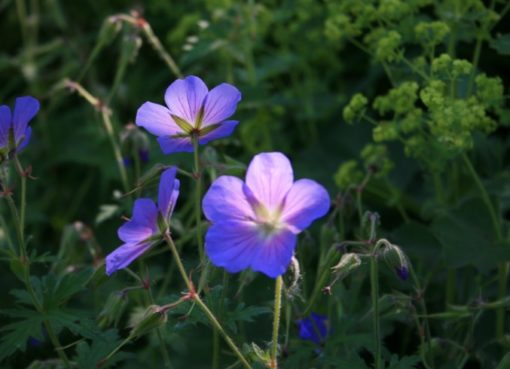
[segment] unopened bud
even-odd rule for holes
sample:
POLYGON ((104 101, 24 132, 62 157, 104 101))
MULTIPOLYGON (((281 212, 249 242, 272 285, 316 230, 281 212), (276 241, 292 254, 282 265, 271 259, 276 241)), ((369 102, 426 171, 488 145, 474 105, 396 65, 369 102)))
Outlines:
POLYGON ((125 166, 131 166, 134 162, 138 161, 146 164, 149 160, 149 141, 146 133, 144 132, 135 125, 131 123, 125 126, 121 133, 120 137, 122 154, 125 166))
POLYGON ((249 356, 254 360, 252 361, 258 362, 266 366, 271 367, 267 365, 270 361, 271 360, 271 356, 269 352, 265 351, 256 344, 254 343, 253 343, 248 347, 245 349, 249 352, 249 356))
POLYGON ((131 317, 131 322, 130 324, 132 328, 131 335, 134 339, 135 338, 139 337, 157 328, 161 327, 166 324, 167 318, 166 309, 156 305, 151 305, 140 315, 136 314, 131 317))
POLYGON ((127 299, 124 293, 120 292, 112 292, 108 298, 103 309, 99 315, 99 326, 104 328, 112 325, 116 326, 124 311, 126 307, 127 303, 127 299))
POLYGON ((139 51, 142 45, 142 39, 137 33, 133 33, 125 36, 122 41, 122 49, 120 58, 120 63, 126 63, 124 64, 132 63, 136 60, 139 51))
POLYGON ((361 265, 361 259, 358 254, 352 253, 347 253, 342 256, 338 264, 331 268, 336 275, 336 279, 343 278, 361 265))
POLYGON ((291 299, 299 294, 299 282, 301 278, 301 274, 299 262, 295 256, 293 256, 291 260, 290 267, 292 279, 290 282, 289 286, 287 289, 287 297, 291 299))
POLYGON ((383 255, 385 260, 388 264, 391 269, 395 270, 396 273, 401 280, 406 281, 409 276, 409 263, 407 257, 399 246, 391 244, 389 244, 384 248, 383 255))
POLYGON ((117 18, 113 17, 108 17, 103 23, 100 30, 98 38, 98 43, 103 46, 105 46, 111 43, 122 28, 122 24, 117 18))

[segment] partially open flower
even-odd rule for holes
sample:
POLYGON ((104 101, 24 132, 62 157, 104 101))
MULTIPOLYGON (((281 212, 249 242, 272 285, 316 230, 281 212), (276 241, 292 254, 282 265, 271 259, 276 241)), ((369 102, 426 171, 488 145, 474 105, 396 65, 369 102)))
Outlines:
POLYGON ((24 148, 28 143, 31 136, 32 130, 28 123, 37 113, 40 107, 38 100, 30 96, 16 98, 14 110, 12 114, 10 108, 5 105, 0 105, 0 162, 8 158, 10 154, 18 152, 24 148))
POLYGON ((119 228, 118 233, 119 238, 125 243, 109 254, 106 258, 106 273, 110 275, 120 269, 124 268, 150 248, 159 238, 161 232, 158 219, 162 218, 168 223, 176 203, 179 193, 179 180, 175 179, 176 173, 176 167, 171 167, 162 173, 159 187, 158 200, 158 206, 152 199, 144 198, 135 201, 133 213, 133 217, 119 228))

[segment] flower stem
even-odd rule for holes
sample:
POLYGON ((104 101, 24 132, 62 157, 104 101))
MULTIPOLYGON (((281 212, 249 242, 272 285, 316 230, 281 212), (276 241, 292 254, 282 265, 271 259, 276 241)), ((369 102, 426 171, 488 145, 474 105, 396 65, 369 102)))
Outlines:
MULTIPOLYGON (((428 313, 424 297, 424 290, 421 285, 419 280, 417 277, 412 264, 409 269, 412 280, 414 284, 414 287, 417 293, 417 298, 423 317, 421 323, 419 318, 420 317, 416 316, 416 320, 418 324, 420 342, 423 348, 427 345, 428 353, 432 352, 431 338, 430 327, 427 317, 428 313)), ((434 362, 430 366, 427 360, 426 353, 422 350, 420 350, 420 355, 421 355, 424 366, 428 369, 432 368, 434 366, 434 362)))
MULTIPOLYGON (((21 193, 20 198, 21 208, 20 213, 10 195, 5 196, 8 203, 15 226, 19 245, 19 249, 21 260, 24 266, 23 279, 24 285, 30 296, 33 305, 38 312, 42 314, 44 312, 44 308, 37 297, 30 280, 30 262, 28 258, 28 254, 26 248, 24 233, 24 216, 26 201, 26 177, 21 174, 21 193)), ((60 358, 64 366, 68 369, 72 369, 72 366, 55 333, 51 324, 48 320, 44 320, 43 323, 56 352, 60 358)), ((7 184, 6 182, 1 185, 6 190, 7 184)), ((20 165, 18 160, 16 157, 16 165, 20 165)))
POLYGON ((166 241, 174 258, 182 278, 189 292, 190 297, 199 307, 209 320, 214 329, 216 329, 223 337, 225 341, 231 349, 233 353, 237 356, 244 368, 251 369, 251 366, 239 349, 232 339, 224 329, 221 324, 195 291, 193 284, 186 271, 183 265, 176 247, 169 233, 164 236, 166 241))
POLYGON ((462 153, 462 157, 471 176, 475 182, 480 192, 482 199, 486 206, 490 214, 493 225, 498 242, 503 239, 501 230, 500 221, 492 202, 481 180, 471 162, 466 153, 462 153))
POLYGON ((205 268, 205 257, 203 247, 201 225, 201 199, 202 175, 200 166, 199 151, 199 146, 198 137, 193 136, 192 140, 194 149, 194 176, 196 181, 195 192, 195 208, 196 228, 197 242, 200 260, 201 265, 205 268))
POLYGON ((26 202, 26 189, 27 175, 25 174, 21 164, 17 156, 15 156, 15 164, 17 168, 18 172, 20 176, 21 185, 20 204, 20 208, 19 223, 20 231, 22 238, 21 240, 24 245, 24 232, 25 224, 26 202))
POLYGON ((219 367, 219 355, 220 347, 219 334, 218 330, 214 329, 213 334, 213 351, 211 368, 214 369, 218 369, 219 367))
POLYGON ((283 281, 282 277, 278 276, 276 279, 275 288, 274 314, 273 322, 272 343, 271 350, 271 354, 270 369, 277 369, 278 367, 277 361, 278 351, 278 340, 281 310, 282 291, 283 281))
MULTIPOLYGON (((502 235, 500 218, 497 213, 491 200, 489 195, 475 169, 466 153, 462 153, 462 157, 471 176, 475 182, 480 192, 482 198, 489 212, 493 225, 497 242, 503 241, 503 235, 502 235)), ((498 278, 499 282, 498 291, 498 299, 503 299, 506 295, 508 275, 508 269, 507 264, 503 262, 498 266, 498 278)), ((505 324, 505 307, 502 306, 498 308, 496 315, 496 337, 499 339, 503 337, 505 324)))
POLYGON ((381 356, 381 344, 379 314, 379 284, 378 277, 377 250, 377 246, 370 260, 370 269, 371 289, 371 293, 373 316, 373 335, 375 351, 374 358, 374 369, 382 369, 381 356))
POLYGON ((125 169, 119 144, 116 138, 112 123, 110 117, 110 113, 107 108, 103 108, 101 112, 104 127, 110 141, 121 178, 125 193, 129 191, 129 184, 127 174, 125 169))
POLYGON ((149 42, 154 49, 159 55, 167 65, 174 75, 179 78, 183 77, 182 73, 179 68, 175 61, 172 57, 165 49, 161 43, 159 39, 154 33, 149 23, 145 22, 142 28, 149 42))

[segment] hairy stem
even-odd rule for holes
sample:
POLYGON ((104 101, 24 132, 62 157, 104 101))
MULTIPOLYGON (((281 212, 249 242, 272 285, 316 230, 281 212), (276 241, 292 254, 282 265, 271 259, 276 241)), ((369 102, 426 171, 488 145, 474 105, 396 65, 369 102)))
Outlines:
POLYGON ((222 326, 215 316, 195 291, 193 284, 186 271, 183 265, 176 247, 169 233, 166 233, 165 239, 169 247, 182 278, 186 286, 189 291, 190 297, 199 307, 209 320, 214 329, 216 329, 223 337, 225 341, 242 364, 244 368, 251 369, 251 366, 237 346, 222 326))
POLYGON ((117 140, 110 117, 110 112, 106 108, 102 109, 101 114, 104 127, 110 141, 119 172, 124 189, 127 193, 129 190, 129 184, 127 175, 125 167, 123 161, 120 146, 117 140))
MULTIPOLYGON (((26 177, 22 175, 21 180, 22 184, 21 189, 20 201, 22 210, 18 212, 18 210, 11 196, 9 195, 5 196, 8 203, 15 226, 19 245, 19 249, 21 260, 24 266, 23 277, 23 283, 30 296, 32 303, 36 310, 40 313, 44 313, 44 308, 42 304, 39 300, 32 285, 30 277, 30 263, 26 247, 24 233, 24 210, 26 203, 26 177)), ((72 366, 68 358, 59 341, 58 337, 55 333, 51 324, 48 320, 44 320, 43 323, 56 352, 60 358, 64 366, 68 369, 72 369, 72 366)), ((6 191, 7 184, 3 182, 4 191, 6 191)))
POLYGON ((201 224, 202 219, 201 214, 202 176, 200 164, 199 152, 199 148, 198 137, 194 137, 192 138, 194 149, 194 176, 196 181, 195 192, 195 210, 196 230, 197 242, 200 260, 201 265, 205 268, 205 257, 203 247, 202 237, 201 224))
POLYGON ((370 271, 371 289, 372 311, 373 317, 372 321, 373 327, 373 337, 375 350, 374 365, 374 369, 382 369, 381 352, 381 338, 380 333, 379 310, 379 288, 377 256, 377 246, 370 260, 370 271))
POLYGON ((276 278, 275 289, 274 311, 273 324, 272 339, 271 352, 271 356, 270 369, 278 369, 278 341, 280 321, 281 309, 282 293, 283 279, 281 275, 276 278))
MULTIPOLYGON (((496 236, 497 242, 503 241, 503 237, 501 227, 501 222, 499 217, 487 191, 486 190, 479 176, 466 153, 462 153, 462 157, 470 174, 479 190, 481 197, 489 212, 493 225, 496 236)), ((498 268, 498 299, 502 299, 506 296, 508 273, 508 268, 506 263, 501 263, 498 268)), ((496 337, 499 339, 503 337, 505 324, 505 308, 502 306, 497 309, 496 316, 496 337)))

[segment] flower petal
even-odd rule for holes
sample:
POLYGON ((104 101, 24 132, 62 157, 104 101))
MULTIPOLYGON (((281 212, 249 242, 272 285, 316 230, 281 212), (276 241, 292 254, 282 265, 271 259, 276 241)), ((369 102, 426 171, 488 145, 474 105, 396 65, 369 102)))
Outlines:
POLYGON ((255 219, 255 215, 252 208, 245 195, 243 190, 244 182, 238 178, 231 176, 221 176, 214 181, 205 195, 202 202, 203 211, 207 219, 212 222, 219 222, 227 220, 242 220, 255 219))
POLYGON ((16 98, 15 105, 12 121, 13 127, 16 144, 19 144, 19 141, 24 137, 28 123, 36 114, 39 111, 40 105, 38 100, 30 96, 16 98))
POLYGON ((145 251, 151 247, 151 243, 146 242, 144 243, 125 243, 106 256, 106 274, 109 276, 115 272, 126 267, 137 258, 142 255, 145 251))
POLYGON ((294 233, 287 229, 280 229, 273 234, 266 236, 260 241, 259 252, 252 262, 252 269, 263 273, 271 278, 275 278, 285 273, 291 261, 295 249, 297 238, 294 233))
POLYGON ((208 91, 208 89, 204 82, 199 78, 195 76, 188 76, 188 77, 174 81, 167 89, 165 93, 165 101, 171 113, 193 125, 196 117, 201 108, 208 91))
POLYGON ((199 141, 200 144, 206 144, 211 141, 217 139, 223 138, 231 135, 233 131, 239 122, 237 121, 225 121, 219 124, 219 126, 212 131, 207 133, 200 138, 199 141))
POLYGON ((176 174, 177 170, 176 167, 170 167, 163 172, 161 176, 159 187, 158 196, 158 205, 161 215, 167 220, 171 215, 175 206, 179 194, 179 190, 180 182, 176 178, 176 174))
POLYGON ((283 201, 293 183, 293 171, 289 159, 281 153, 277 152, 262 153, 255 156, 249 165, 246 175, 246 183, 249 188, 258 201, 264 205, 269 210, 274 210, 283 205, 283 201))
POLYGON ((132 218, 121 226, 118 231, 118 237, 123 241, 128 243, 131 242, 137 243, 145 240, 150 237, 155 233, 156 233, 158 228, 157 221, 158 210, 154 202, 150 199, 142 198, 135 201, 132 218))
POLYGON ((11 112, 9 107, 5 105, 1 105, 3 106, 0 106, 0 149, 6 147, 9 143, 9 132, 11 125, 11 112))
POLYGON ((193 145, 191 141, 190 137, 182 137, 176 138, 168 136, 162 136, 157 138, 158 144, 159 142, 160 147, 164 154, 169 154, 179 152, 193 152, 193 145))
POLYGON ((260 237, 255 223, 246 221, 231 220, 215 223, 209 228, 205 238, 205 249, 208 256, 216 267, 223 267, 229 272, 236 273, 246 269, 251 265, 252 260, 256 258, 260 248, 260 237))
POLYGON ((328 333, 327 321, 327 317, 315 313, 311 313, 310 317, 308 317, 299 321, 298 322, 300 330, 299 334, 301 339, 305 340, 309 340, 313 342, 318 345, 322 343, 326 337, 328 333))
POLYGON ((161 105, 150 102, 146 102, 138 109, 135 121, 137 125, 144 128, 151 133, 157 136, 171 136, 177 134, 184 133, 182 129, 175 123, 170 114, 170 111, 165 107, 161 105))
POLYGON ((207 95, 205 99, 204 106, 203 126, 221 122, 233 115, 237 107, 238 102, 241 100, 241 92, 235 87, 226 83, 222 83, 211 90, 207 95))
POLYGON ((331 202, 329 195, 325 188, 313 180, 306 179, 302 179, 297 181, 293 184, 286 197, 284 203, 281 220, 295 227, 300 232, 309 226, 314 220, 323 216, 328 212, 331 202))
POLYGON ((25 148, 28 144, 30 140, 32 132, 32 129, 29 125, 26 129, 26 130, 21 142, 20 142, 18 147, 17 147, 16 151, 19 152, 25 148))

